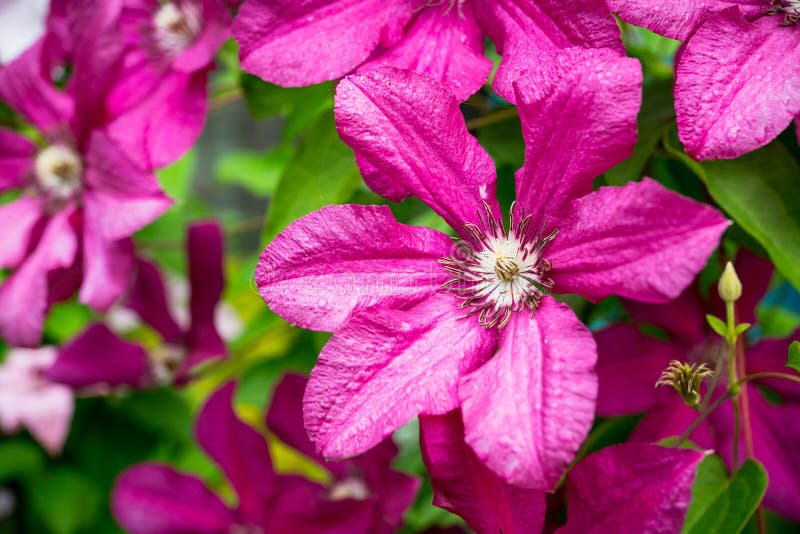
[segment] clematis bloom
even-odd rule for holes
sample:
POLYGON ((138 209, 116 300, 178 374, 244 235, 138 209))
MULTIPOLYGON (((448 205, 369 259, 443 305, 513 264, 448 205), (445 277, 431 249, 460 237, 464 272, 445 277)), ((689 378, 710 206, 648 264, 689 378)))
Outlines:
POLYGON ((118 58, 113 47, 104 49, 108 21, 87 13, 84 23, 97 33, 82 32, 72 66, 73 70, 65 91, 57 89, 50 79, 52 34, 47 34, 12 63, 0 69, 0 98, 40 131, 40 143, 9 130, 0 129, 0 192, 21 191, 16 199, 0 207, 0 217, 4 230, 0 251, 0 267, 14 271, 0 286, 0 335, 12 345, 33 346, 39 344, 45 312, 51 302, 67 298, 78 286, 80 301, 98 310, 107 310, 128 286, 134 262, 130 235, 162 214, 171 205, 151 171, 138 165, 110 139, 104 128, 108 120, 99 103, 113 81, 107 72, 118 58))
POLYGON ((655 2, 647 0, 609 0, 609 5, 623 20, 646 27, 659 34, 686 42, 685 47, 676 59, 675 106, 680 137, 689 155, 697 159, 734 158, 767 144, 788 126, 800 113, 800 6, 796 0, 666 0, 655 2))
MULTIPOLYGON (((398 450, 388 441, 362 457, 342 464, 325 465, 335 480, 329 488, 296 475, 277 474, 273 469, 266 440, 255 430, 239 420, 232 409, 234 385, 228 384, 210 397, 197 419, 196 436, 201 446, 225 473, 238 497, 238 507, 230 509, 196 477, 178 472, 170 467, 149 463, 133 466, 119 477, 112 496, 112 510, 117 521, 131 534, 144 534, 256 532, 285 533, 303 532, 324 534, 345 533, 388 533, 399 526, 404 511, 412 503, 418 487, 418 480, 390 469, 389 464, 398 450)), ((313 455, 303 431, 300 405, 305 378, 288 374, 277 387, 267 419, 268 427, 289 444, 313 455)))
POLYGON ((11 349, 0 367, 0 428, 7 433, 13 432, 24 426, 43 447, 51 454, 58 454, 62 449, 68 435, 74 407, 73 392, 66 386, 49 381, 44 374, 56 358, 56 348, 50 347, 37 349, 11 349))
POLYGON ((637 63, 608 51, 571 50, 558 57, 547 70, 533 73, 515 82, 527 151, 525 166, 517 175, 517 200, 506 228, 495 193, 495 168, 489 156, 468 133, 456 99, 444 86, 424 75, 387 67, 345 79, 338 86, 335 105, 339 134, 354 150, 365 181, 373 190, 395 201, 416 194, 458 232, 457 244, 443 232, 396 223, 387 206, 331 205, 294 222, 265 249, 255 274, 261 295, 277 314, 303 327, 334 332, 312 372, 305 399, 305 426, 322 456, 340 458, 362 453, 418 414, 436 415, 462 408, 467 442, 479 458, 505 480, 523 487, 549 489, 555 485, 592 425, 596 392, 595 345, 591 335, 568 306, 555 300, 549 292, 579 293, 595 301, 616 294, 657 302, 676 297, 705 263, 728 223, 716 210, 675 194, 652 180, 591 192, 593 179, 629 154, 634 143, 641 74, 637 63))
POLYGON ((515 97, 512 82, 523 72, 546 64, 557 51, 573 47, 608 47, 624 55, 617 25, 602 0, 575 0, 568 3, 550 0, 357 0, 247 0, 240 9, 233 26, 233 34, 240 46, 241 63, 244 69, 270 82, 285 86, 302 86, 342 77, 352 72, 388 66, 414 70, 428 75, 446 85, 458 99, 464 100, 486 83, 493 63, 484 56, 484 34, 489 34, 503 58, 494 79, 494 88, 502 96, 513 101, 515 97))
POLYGON ((187 261, 191 291, 187 325, 171 314, 163 279, 157 267, 149 261, 138 259, 136 275, 125 306, 161 335, 162 343, 148 351, 143 347, 124 340, 104 324, 94 324, 61 349, 57 359, 47 374, 51 379, 75 388, 84 388, 96 386, 117 386, 146 387, 165 382, 188 382, 192 368, 209 359, 225 356, 227 348, 216 326, 216 313, 224 287, 223 261, 224 243, 221 229, 216 222, 194 223, 189 227, 187 242, 187 261))
MULTIPOLYGON (((608 416, 647 412, 630 439, 637 441, 655 441, 682 434, 698 414, 686 405, 672 389, 653 387, 659 375, 672 359, 705 364, 713 370, 719 357, 726 352, 725 341, 708 327, 705 318, 706 313, 724 316, 724 306, 717 298, 704 302, 697 287, 692 286, 673 302, 659 306, 631 302, 625 303, 635 323, 614 325, 597 333, 599 389, 598 414, 608 416), (644 323, 656 325, 669 334, 669 342, 642 334, 635 325, 644 323)), ((794 445, 800 437, 797 426, 785 423, 800 418, 800 386, 777 380, 759 380, 747 383, 749 411, 753 430, 754 456, 764 465, 770 480, 764 500, 765 505, 794 520, 800 520, 800 490, 796 482, 800 477, 800 453, 794 445), (765 397, 764 390, 773 391, 773 398, 765 397)), ((741 250, 735 265, 743 283, 743 295, 736 303, 737 322, 756 323, 755 309, 768 288, 772 272, 771 263, 741 250)), ((731 465, 734 419, 731 403, 727 403, 704 421, 690 438, 704 448, 715 449, 731 465)), ((739 376, 755 372, 784 371, 788 346, 791 340, 766 339, 745 348, 745 369, 739 369, 739 376)), ((717 377, 718 384, 711 398, 721 395, 727 387, 727 372, 723 366, 717 377)), ((739 450, 746 450, 743 440, 739 450)), ((800 330, 792 338, 800 338, 800 330)))

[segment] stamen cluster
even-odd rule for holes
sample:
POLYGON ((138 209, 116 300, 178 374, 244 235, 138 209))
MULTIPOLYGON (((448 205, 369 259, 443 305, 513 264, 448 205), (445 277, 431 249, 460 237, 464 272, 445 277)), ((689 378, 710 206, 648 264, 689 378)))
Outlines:
POLYGON ((186 49, 192 44, 202 28, 202 14, 199 7, 189 2, 183 2, 179 4, 175 2, 167 2, 160 7, 153 17, 153 39, 156 49, 165 55, 174 55, 186 49))
POLYGON ((800 22, 800 0, 770 0, 770 7, 767 12, 769 14, 776 14, 783 15, 783 20, 782 24, 785 26, 791 26, 800 22))
POLYGON ((463 238, 457 241, 457 248, 452 256, 438 260, 453 277, 444 284, 444 288, 454 292, 463 300, 458 306, 469 310, 466 316, 477 314, 481 326, 502 328, 508 323, 513 312, 527 308, 534 313, 546 292, 553 288, 554 282, 546 274, 551 268, 551 263, 542 256, 543 248, 557 235, 557 229, 545 236, 542 229, 534 229, 530 227, 531 216, 524 216, 517 222, 514 217, 515 206, 512 206, 508 232, 505 231, 502 219, 494 216, 489 206, 484 203, 485 215, 479 215, 481 226, 469 223, 464 226, 463 238))

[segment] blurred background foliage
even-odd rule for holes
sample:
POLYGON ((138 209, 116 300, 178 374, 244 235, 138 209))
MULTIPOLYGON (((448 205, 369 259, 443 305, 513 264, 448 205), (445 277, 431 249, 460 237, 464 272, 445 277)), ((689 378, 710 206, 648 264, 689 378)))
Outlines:
MULTIPOLYGON (((115 392, 105 396, 79 398, 71 432, 62 456, 51 458, 25 433, 0 439, 0 533, 25 532, 64 534, 121 532, 109 514, 108 499, 116 475, 133 463, 152 458, 198 474, 215 490, 232 500, 234 495, 216 466, 200 451, 193 439, 194 416, 205 398, 227 379, 238 379, 237 410, 242 418, 266 434, 263 418, 274 385, 286 370, 310 371, 329 335, 293 328, 270 311, 254 289, 253 270, 262 247, 294 220, 325 205, 346 203, 389 204, 400 221, 448 231, 442 220, 419 200, 411 199, 393 205, 368 190, 361 179, 351 150, 338 138, 333 120, 333 83, 297 89, 282 89, 240 71, 233 41, 223 48, 210 89, 211 108, 204 134, 191 152, 158 175, 166 191, 177 201, 167 214, 135 236, 139 254, 157 262, 174 277, 186 277, 184 235, 188 222, 216 217, 225 226, 227 287, 224 295, 242 329, 229 346, 229 358, 203 367, 189 387, 115 392)), ((737 160, 697 164, 684 154, 677 139, 672 97, 672 60, 679 43, 624 24, 623 33, 630 55, 641 59, 645 75, 643 107, 639 116, 639 140, 633 156, 597 179, 597 185, 620 185, 647 175, 686 195, 720 206, 736 222, 727 233, 723 254, 741 244, 773 260, 777 268, 769 294, 760 307, 757 337, 789 336, 800 324, 800 197, 797 193, 800 153, 794 131, 788 131, 768 146, 737 160)), ((507 207, 513 200, 513 175, 524 159, 524 146, 515 109, 485 88, 462 106, 470 128, 497 163, 500 201, 507 207)), ((68 341, 98 316, 74 301, 56 305, 46 324, 46 343, 57 345, 68 341)), ((430 485, 426 482, 413 508, 406 514, 406 533, 462 523, 457 517, 433 506, 430 485)), ((720 466, 703 463, 703 479, 716 489, 707 498, 712 515, 742 504, 744 498, 720 466)), ((579 457, 626 439, 639 417, 598 420, 579 457)), ((616 298, 593 304, 578 297, 565 299, 593 330, 624 318, 625 312, 616 298)), ((323 481, 327 474, 318 466, 269 435, 275 468, 323 481)), ((417 425, 411 422, 394 435, 401 452, 396 467, 424 478, 425 471, 419 454, 417 425)), ((143 345, 157 344, 160 337, 143 325, 127 335, 143 345)), ((797 532, 797 527, 767 513, 769 532, 797 532)), ((707 286, 718 278, 720 258, 714 257, 701 278, 707 286)))

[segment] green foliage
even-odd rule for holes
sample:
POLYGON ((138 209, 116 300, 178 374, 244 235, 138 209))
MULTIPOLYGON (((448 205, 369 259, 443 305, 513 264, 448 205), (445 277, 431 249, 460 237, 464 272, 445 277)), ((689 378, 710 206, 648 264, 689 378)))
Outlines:
POLYGON ((241 186, 254 195, 267 197, 272 195, 293 153, 293 148, 287 144, 282 144, 274 148, 263 152, 249 151, 234 151, 226 153, 218 162, 216 172, 220 184, 235 184, 241 186))
POLYGON ((786 365, 796 371, 800 372, 800 341, 793 341, 790 345, 788 352, 788 359, 786 365))
POLYGON ((708 534, 712 533, 735 534, 742 531, 759 504, 766 490, 768 480, 766 472, 760 464, 753 460, 746 460, 737 472, 730 477, 721 458, 717 456, 709 456, 700 464, 695 482, 692 489, 692 500, 683 529, 681 534, 708 534))
POLYGON ((727 336, 727 327, 724 321, 710 314, 707 314, 706 317, 707 322, 712 329, 719 335, 724 338, 728 337, 727 336))
POLYGON ((32 477, 24 480, 27 498, 27 508, 29 524, 33 526, 32 532, 46 531, 55 534, 70 534, 80 532, 85 528, 96 526, 97 515, 104 496, 86 475, 74 468, 59 466, 40 471, 32 477))

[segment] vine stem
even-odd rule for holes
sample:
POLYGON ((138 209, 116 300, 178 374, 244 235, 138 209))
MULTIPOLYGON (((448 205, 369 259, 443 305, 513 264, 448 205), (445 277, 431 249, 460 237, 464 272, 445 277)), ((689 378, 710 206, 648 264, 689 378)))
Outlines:
POLYGON ((518 115, 517 109, 514 107, 507 108, 479 117, 466 121, 467 130, 473 130, 481 127, 511 119, 518 115))

